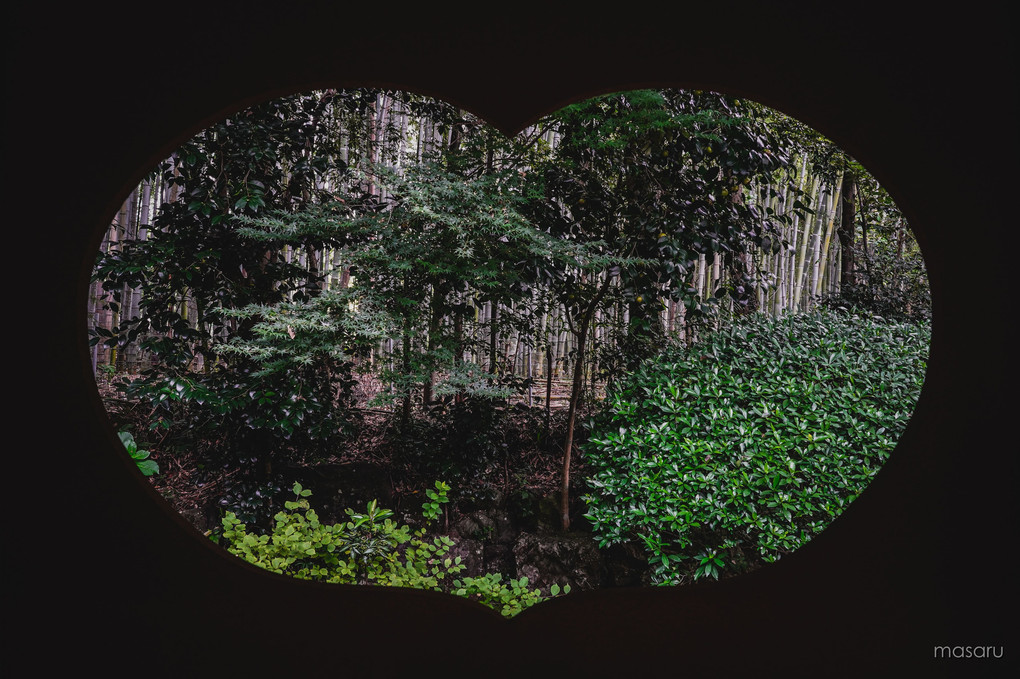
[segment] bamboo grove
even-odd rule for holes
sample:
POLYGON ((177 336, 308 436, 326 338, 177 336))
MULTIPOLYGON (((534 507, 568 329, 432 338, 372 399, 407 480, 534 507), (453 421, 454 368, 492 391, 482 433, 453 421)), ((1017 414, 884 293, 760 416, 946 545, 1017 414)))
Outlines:
POLYGON ((188 409, 188 427, 237 432, 238 445, 261 460, 282 440, 326 441, 352 424, 370 383, 374 407, 389 408, 399 423, 437 402, 483 399, 549 408, 565 386, 571 421, 564 447, 564 491, 568 482, 575 415, 582 405, 673 338, 688 344, 734 315, 760 313, 775 316, 833 303, 871 304, 898 295, 910 315, 928 312, 922 260, 906 223, 890 198, 861 166, 819 135, 780 113, 711 91, 651 90, 607 95, 569 106, 509 138, 454 105, 394 90, 350 90, 293 95, 242 111, 196 135, 144 179, 117 213, 98 254, 87 312, 96 373, 131 375, 128 391, 153 401, 152 427, 183 423, 178 408, 188 409))

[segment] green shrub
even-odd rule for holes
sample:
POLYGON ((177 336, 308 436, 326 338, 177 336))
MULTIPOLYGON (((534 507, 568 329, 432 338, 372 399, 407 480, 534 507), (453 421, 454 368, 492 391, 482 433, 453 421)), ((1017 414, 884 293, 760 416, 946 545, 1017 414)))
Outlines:
POLYGON ((224 478, 219 484, 222 494, 218 501, 221 511, 232 512, 236 518, 247 526, 248 532, 262 535, 271 531, 274 517, 285 500, 284 490, 278 481, 272 478, 263 481, 251 477, 254 475, 241 473, 224 478))
POLYGON ((140 472, 147 477, 159 473, 159 468, 157 463, 149 458, 150 452, 146 450, 139 449, 131 433, 126 431, 120 431, 118 435, 127 452, 135 462, 140 472))
POLYGON ((922 385, 930 336, 930 326, 892 323, 879 318, 826 311, 774 319, 753 315, 689 348, 675 346, 646 363, 613 391, 603 412, 592 421, 585 456, 593 471, 585 501, 600 546, 636 540, 646 548, 657 584, 676 584, 689 579, 743 571, 793 552, 832 522, 864 489, 888 457, 911 414, 922 385))
MULTIPOLYGON (((446 578, 463 570, 460 557, 451 558, 447 555, 454 542, 447 535, 426 539, 426 525, 413 532, 409 526, 392 521, 393 511, 379 507, 376 501, 370 502, 364 515, 346 508, 349 521, 331 525, 322 524, 307 499, 312 493, 296 482, 293 489, 297 499, 285 503, 285 510, 276 514, 272 534, 252 535, 233 512, 227 512, 222 521, 222 539, 229 552, 267 570, 299 578, 342 584, 385 585, 442 591, 473 599, 510 617, 546 598, 539 589, 527 589, 527 577, 504 583, 502 574, 496 573, 450 582, 446 578)), ((428 499, 423 505, 423 515, 430 524, 441 515, 441 505, 448 502, 449 485, 436 481, 435 490, 426 491, 428 499)), ((556 597, 561 591, 554 585, 549 594, 556 597)))
MULTIPOLYGON (((472 599, 499 611, 506 617, 512 617, 523 610, 542 601, 546 598, 539 589, 528 589, 529 580, 526 576, 504 583, 499 573, 491 573, 476 577, 466 577, 462 580, 455 580, 452 593, 472 599)), ((550 587, 550 596, 558 596, 561 591, 560 587, 555 584, 550 587)), ((571 587, 567 585, 561 590, 563 594, 569 593, 571 587)))
POLYGON ((905 252, 900 253, 886 241, 879 240, 873 244, 873 250, 864 247, 860 243, 854 246, 854 256, 859 265, 856 280, 843 284, 837 294, 825 297, 820 301, 828 308, 846 308, 863 310, 868 313, 877 314, 887 319, 909 322, 919 322, 931 320, 931 294, 923 259, 912 238, 905 252))
POLYGON ((320 357, 305 364, 265 367, 247 357, 239 357, 229 367, 221 366, 204 373, 165 367, 148 371, 140 378, 123 383, 121 388, 127 398, 141 400, 150 405, 149 428, 168 430, 173 434, 170 438, 186 445, 204 444, 200 451, 208 460, 237 462, 252 457, 268 459, 274 452, 289 448, 326 449, 329 443, 353 430, 360 416, 351 406, 354 381, 349 362, 320 357))
POLYGON ((478 481, 488 466, 503 464, 506 453, 506 439, 511 432, 512 423, 506 417, 507 410, 500 401, 475 396, 461 402, 435 406, 413 415, 407 423, 391 427, 388 438, 402 460, 411 462, 424 473, 439 476, 454 475, 466 482, 478 481))

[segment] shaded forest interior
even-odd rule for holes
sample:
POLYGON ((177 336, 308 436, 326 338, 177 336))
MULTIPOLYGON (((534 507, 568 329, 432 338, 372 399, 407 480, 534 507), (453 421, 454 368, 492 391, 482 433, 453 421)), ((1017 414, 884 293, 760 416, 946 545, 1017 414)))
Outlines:
MULTIPOLYGON (((199 529, 214 534, 225 510, 265 533, 298 478, 319 494, 309 469, 359 464, 389 478, 354 481, 388 500, 412 524, 415 505, 437 479, 452 484, 444 528, 476 513, 461 538, 497 532, 496 521, 479 521, 477 513, 525 493, 536 502, 518 511, 518 524, 585 531, 588 428, 648 363, 672 348, 690 352, 749 318, 777 319, 843 308, 914 326, 928 322, 930 303, 921 254, 896 204, 859 163, 798 122, 752 102, 705 91, 649 90, 603 96, 568 106, 510 139, 448 103, 405 92, 350 89, 295 95, 247 109, 202 131, 142 180, 114 219, 97 259, 88 312, 95 371, 115 427, 130 430, 160 467, 152 482, 199 529)), ((679 580, 718 574, 702 546, 680 546, 671 553, 695 560, 679 580)), ((646 541, 656 557, 670 551, 646 541)))

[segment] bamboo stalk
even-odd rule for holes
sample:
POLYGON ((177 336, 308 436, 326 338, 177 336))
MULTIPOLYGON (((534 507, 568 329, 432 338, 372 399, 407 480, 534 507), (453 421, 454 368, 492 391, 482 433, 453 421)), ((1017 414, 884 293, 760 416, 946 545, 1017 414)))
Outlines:
MULTIPOLYGON (((824 238, 824 243, 821 249, 821 259, 819 267, 823 275, 827 274, 827 269, 829 258, 829 254, 832 244, 832 236, 834 232, 835 220, 841 196, 842 180, 837 185, 836 190, 831 202, 824 238)), ((813 296, 818 297, 822 292, 821 280, 816 280, 812 290, 813 296)))
MULTIPOLYGON (((797 311, 801 310, 801 301, 804 285, 804 274, 807 257, 807 245, 812 223, 810 218, 804 219, 804 228, 803 232, 800 236, 800 243, 796 260, 796 268, 793 278, 793 282, 794 288, 791 308, 797 311)), ((813 181, 813 187, 811 205, 817 205, 819 200, 821 187, 819 181, 813 181)))

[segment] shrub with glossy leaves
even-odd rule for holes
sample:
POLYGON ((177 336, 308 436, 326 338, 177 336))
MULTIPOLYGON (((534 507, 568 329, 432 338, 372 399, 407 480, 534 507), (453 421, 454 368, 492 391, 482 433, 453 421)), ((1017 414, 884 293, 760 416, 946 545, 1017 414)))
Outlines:
POLYGON ((865 488, 889 456, 918 399, 925 372, 931 327, 891 322, 879 318, 825 311, 770 319, 760 315, 750 316, 690 347, 674 346, 646 363, 613 391, 603 412, 593 420, 585 454, 592 471, 587 515, 602 546, 636 540, 646 548, 658 584, 678 584, 690 579, 744 571, 796 550, 831 523, 865 488))
POLYGON ((126 431, 120 431, 118 435, 127 452, 135 462, 140 472, 147 477, 159 473, 159 468, 157 463, 149 458, 150 452, 139 448, 132 434, 126 431))

